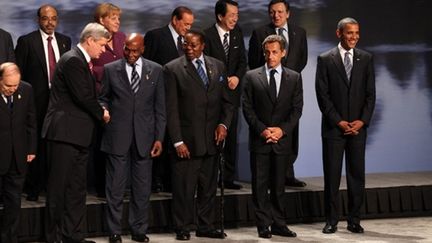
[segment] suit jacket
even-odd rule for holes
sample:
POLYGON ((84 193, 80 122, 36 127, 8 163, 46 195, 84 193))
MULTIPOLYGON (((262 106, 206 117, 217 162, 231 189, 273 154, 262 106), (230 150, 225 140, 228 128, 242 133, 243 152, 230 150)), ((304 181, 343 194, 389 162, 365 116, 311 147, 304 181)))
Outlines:
POLYGON ((375 93, 375 78, 372 54, 358 49, 354 49, 353 62, 353 67, 351 73, 351 79, 348 80, 338 48, 336 47, 318 56, 316 76, 316 93, 319 106, 322 113, 322 136, 326 138, 343 138, 343 132, 337 125, 342 119, 350 122, 354 120, 362 120, 365 124, 358 136, 362 136, 366 137, 365 130, 371 119, 374 109, 376 96, 375 93))
POLYGON ((145 38, 145 48, 143 56, 147 59, 151 60, 162 65, 164 65, 174 59, 179 57, 176 44, 169 29, 168 25, 164 26, 164 27, 152 30, 146 33, 145 38))
POLYGON ((244 117, 249 125, 249 148, 251 152, 260 153, 268 153, 273 151, 277 154, 288 154, 292 153, 293 131, 302 115, 303 99, 302 79, 300 74, 294 71, 284 67, 283 68, 279 93, 275 102, 272 101, 269 89, 269 85, 264 66, 247 72, 244 78, 244 87, 242 99, 242 105, 244 117), (267 144, 260 134, 268 127, 280 127, 284 133, 283 137, 275 144, 271 143, 267 144))
POLYGON ((11 34, 6 31, 0 28, 0 64, 4 63, 5 62, 15 62, 15 57, 13 49, 13 44, 11 34))
POLYGON ((54 78, 52 82, 49 105, 42 129, 42 137, 53 141, 64 142, 84 147, 88 147, 91 143, 96 121, 102 121, 103 111, 97 100, 95 85, 95 81, 91 73, 84 55, 78 47, 73 47, 70 51, 66 52, 60 59, 57 64, 54 78))
MULTIPOLYGON (((16 62, 21 71, 22 79, 30 83, 34 90, 37 114, 38 125, 42 126, 48 105, 49 99, 48 73, 43 43, 39 29, 26 35, 19 37, 17 43, 15 50, 16 62)), ((71 48, 71 40, 68 36, 55 32, 55 36, 57 43, 60 55, 61 56, 71 48)))
MULTIPOLYGON (((231 76, 237 76, 241 80, 244 75, 246 71, 246 57, 242 31, 238 25, 230 32, 229 39, 230 46, 229 47, 229 54, 227 59, 224 51, 223 44, 220 39, 218 32, 215 25, 213 25, 204 31, 206 36, 205 41, 205 47, 204 52, 206 55, 211 56, 223 62, 225 65, 228 77, 231 76)), ((238 107, 240 102, 241 84, 239 84, 234 92, 234 104, 238 107)))
POLYGON ((11 161, 16 162, 17 168, 20 173, 24 173, 26 168, 27 154, 36 154, 37 141, 36 120, 36 113, 34 105, 34 99, 31 85, 23 81, 21 81, 17 90, 13 95, 13 108, 11 113, 8 107, 2 96, 0 96, 0 143, 2 144, 0 147, 0 175, 4 175, 9 169, 11 161))
MULTIPOLYGON (((282 65, 300 73, 304 68, 306 66, 308 53, 307 45, 306 32, 304 29, 296 25, 288 24, 289 49, 286 57, 282 61, 282 65)), ((271 35, 276 33, 274 25, 270 23, 254 30, 250 39, 249 44, 248 60, 250 69, 253 69, 264 65, 265 60, 262 47, 262 43, 267 36, 271 35)))
POLYGON ((204 56, 207 73, 209 80, 209 87, 206 89, 192 62, 188 61, 184 55, 170 62, 164 66, 164 77, 166 82, 167 116, 167 122, 168 132, 172 142, 175 143, 182 141, 186 144, 192 156, 202 156, 206 154, 214 155, 217 151, 214 134, 218 124, 223 124, 229 128, 234 109, 229 88, 228 89, 224 64, 220 61, 214 58, 208 56, 204 56))
POLYGON ((118 60, 106 65, 104 69, 104 75, 102 81, 102 91, 99 100, 102 106, 106 107, 110 111, 111 118, 110 122, 104 126, 101 145, 101 150, 110 154, 123 155, 127 154, 132 144, 134 138, 141 157, 150 157, 150 151, 155 140, 163 141, 166 123, 165 93, 162 68, 159 64, 142 58, 143 62, 141 79, 139 89, 136 94, 133 92, 125 68, 126 63, 125 59, 118 60))

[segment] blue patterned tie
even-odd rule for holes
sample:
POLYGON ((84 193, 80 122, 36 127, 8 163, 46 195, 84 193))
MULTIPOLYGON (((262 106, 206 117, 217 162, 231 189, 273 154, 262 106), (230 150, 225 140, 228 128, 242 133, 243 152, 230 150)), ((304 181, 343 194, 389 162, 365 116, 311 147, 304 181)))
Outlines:
POLYGON ((199 59, 196 60, 197 67, 197 71, 204 84, 207 90, 209 83, 209 81, 207 76, 205 72, 204 71, 202 64, 203 64, 201 60, 199 59))
POLYGON ((131 83, 131 88, 134 93, 136 93, 138 91, 139 87, 139 80, 140 78, 138 72, 136 70, 136 64, 132 64, 132 68, 131 83))
POLYGON ((278 35, 282 37, 284 39, 285 43, 285 50, 288 50, 288 41, 285 36, 284 34, 285 28, 279 28, 278 31, 278 35))
POLYGON ((352 67, 352 65, 349 55, 351 54, 348 52, 349 51, 345 52, 344 61, 344 66, 348 79, 349 81, 350 79, 352 67))
POLYGON ((7 107, 8 107, 11 112, 13 108, 12 96, 6 96, 7 102, 7 107))

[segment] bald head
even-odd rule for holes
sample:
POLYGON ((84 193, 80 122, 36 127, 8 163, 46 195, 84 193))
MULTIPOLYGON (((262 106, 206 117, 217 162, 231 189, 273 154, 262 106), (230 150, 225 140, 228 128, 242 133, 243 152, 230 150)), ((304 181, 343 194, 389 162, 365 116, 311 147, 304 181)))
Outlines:
POLYGON ((137 33, 132 33, 128 35, 127 35, 124 48, 124 56, 129 64, 134 64, 140 57, 143 54, 144 50, 144 38, 141 34, 137 33))
POLYGON ((20 72, 18 67, 15 63, 7 62, 0 65, 0 93, 6 96, 11 96, 17 89, 19 85, 21 76, 20 77, 20 72))

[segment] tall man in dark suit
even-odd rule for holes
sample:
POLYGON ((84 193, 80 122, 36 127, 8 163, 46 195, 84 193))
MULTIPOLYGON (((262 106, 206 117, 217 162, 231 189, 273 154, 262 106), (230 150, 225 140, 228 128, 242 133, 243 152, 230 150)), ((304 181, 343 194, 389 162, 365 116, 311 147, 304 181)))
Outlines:
MULTIPOLYGON (((241 85, 238 84, 246 71, 246 59, 243 35, 240 28, 237 24, 238 18, 238 3, 231 0, 218 0, 215 6, 215 10, 216 24, 205 30, 206 38, 204 53, 217 59, 224 62, 227 72, 229 89, 234 90, 234 105, 238 108, 240 104, 241 85)), ((224 178, 220 178, 224 183, 225 188, 232 189, 241 189, 241 185, 234 182, 236 175, 237 145, 237 135, 238 109, 236 109, 233 114, 231 125, 229 129, 224 151, 225 157, 225 163, 224 178)))
POLYGON ((15 62, 15 58, 13 46, 13 43, 11 35, 6 31, 0 28, 0 64, 4 63, 5 62, 15 62))
POLYGON ((255 207, 258 232, 260 238, 271 238, 272 234, 295 238, 296 234, 289 230, 285 223, 283 197, 284 191, 285 173, 287 166, 286 161, 292 152, 293 132, 302 114, 303 98, 302 80, 300 74, 281 65, 281 60, 286 54, 284 37, 276 35, 270 35, 263 41, 263 48, 266 60, 266 65, 247 72, 244 79, 244 89, 242 102, 244 115, 249 127, 249 142, 252 176, 252 196, 255 207), (267 194, 270 188, 270 195, 267 194))
MULTIPOLYGON (((192 11, 188 7, 180 6, 174 9, 171 15, 171 19, 169 24, 163 27, 151 30, 145 34, 145 48, 143 56, 145 58, 160 64, 160 65, 164 65, 174 59, 184 55, 182 46, 186 32, 191 28, 194 21, 194 16, 192 11)), ((153 184, 152 182, 153 192, 169 191, 170 177, 170 161, 173 159, 171 154, 167 153, 165 149, 160 157, 156 158, 153 167, 153 184)), ((170 143, 168 137, 166 137, 164 146, 167 147, 170 143)))
POLYGON ((338 221, 339 191, 343 158, 345 153, 347 183, 348 189, 348 230, 354 233, 363 233, 363 229, 360 223, 360 210, 364 200, 365 182, 365 151, 367 131, 374 109, 376 96, 375 91, 375 78, 373 62, 373 58, 371 54, 355 47, 359 39, 359 25, 357 21, 351 18, 344 18, 338 22, 336 34, 340 41, 338 46, 320 55, 317 60, 316 83, 316 93, 319 106, 322 113, 322 130, 324 181, 324 195, 326 223, 322 233, 336 233, 338 221))
POLYGON ((37 11, 39 29, 28 34, 18 38, 17 45, 15 49, 16 63, 20 67, 22 74, 22 79, 32 84, 35 95, 38 129, 38 158, 30 164, 26 178, 24 190, 27 194, 27 200, 32 201, 37 201, 39 192, 45 188, 47 170, 46 157, 46 142, 40 136, 43 122, 48 105, 49 97, 50 83, 54 73, 55 64, 62 55, 71 48, 71 38, 55 31, 58 23, 58 17, 56 8, 50 5, 42 5, 37 11))
POLYGON ((1 235, 0 242, 17 243, 17 238, 19 222, 21 202, 21 193, 24 182, 27 163, 30 163, 35 157, 37 143, 36 126, 36 113, 34 105, 34 100, 32 88, 29 84, 20 80, 20 75, 19 68, 13 63, 7 62, 0 65, 0 95, 1 93, 0 105, 0 193, 3 204, 3 218, 1 226, 1 235))
POLYGON ((224 238, 221 232, 215 229, 214 222, 215 203, 217 184, 218 166, 216 158, 217 147, 225 139, 234 108, 227 83, 224 63, 214 58, 203 55, 205 37, 203 33, 198 31, 189 31, 185 36, 184 50, 185 56, 175 59, 164 66, 164 75, 166 83, 167 96, 167 128, 172 143, 170 148, 175 147, 176 159, 172 165, 173 207, 172 205, 173 221, 176 231, 176 240, 190 240, 190 228, 195 222, 195 215, 198 217, 196 237, 224 238), (194 199, 197 192, 196 209, 197 213, 195 214, 194 199))
MULTIPOLYGON (((268 11, 271 21, 269 24, 259 27, 253 31, 249 44, 248 60, 250 69, 253 69, 262 66, 265 62, 265 57, 261 46, 263 41, 268 35, 277 34, 282 36, 286 42, 286 55, 282 60, 282 65, 291 69, 299 73, 301 73, 307 62, 307 54, 308 56, 306 33, 304 29, 288 22, 290 15, 290 4, 285 0, 271 0, 268 5, 268 11)), ((293 164, 297 158, 299 147, 298 124, 293 132, 293 138, 292 149, 293 153, 289 156, 286 174, 286 186, 302 187, 306 186, 306 183, 295 178, 295 176, 293 164)))
POLYGON ((162 151, 162 143, 166 126, 165 95, 162 67, 158 64, 141 57, 144 50, 144 36, 135 33, 127 36, 124 49, 124 58, 105 65, 100 98, 100 103, 111 113, 111 120, 104 128, 102 137, 101 150, 107 153, 106 185, 107 207, 107 220, 110 233, 109 243, 121 243, 121 223, 124 192, 128 181, 127 176, 131 176, 130 180, 132 192, 129 207, 129 223, 131 228, 132 240, 140 242, 148 242, 150 238, 146 236, 148 225, 151 185, 152 158, 159 156, 162 151))
POLYGON ((103 110, 99 104, 96 96, 95 83, 91 71, 92 67, 91 58, 98 58, 105 50, 105 46, 110 37, 110 33, 101 25, 96 23, 89 23, 82 31, 80 37, 80 43, 62 56, 57 64, 52 82, 49 104, 42 130, 42 137, 48 140, 48 152, 49 172, 47 190, 45 233, 47 242, 93 242, 84 240, 80 227, 84 219, 86 206, 86 171, 90 146, 92 141, 96 122, 109 122, 109 115, 107 110, 103 110))

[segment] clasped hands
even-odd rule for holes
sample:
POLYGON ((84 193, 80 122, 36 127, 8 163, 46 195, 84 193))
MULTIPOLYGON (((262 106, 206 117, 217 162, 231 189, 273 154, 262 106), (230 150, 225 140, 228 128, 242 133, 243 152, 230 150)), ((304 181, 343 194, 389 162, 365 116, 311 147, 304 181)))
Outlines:
POLYGON ((284 134, 283 133, 282 129, 279 127, 267 127, 261 134, 261 135, 266 141, 266 143, 278 143, 279 139, 283 137, 284 134))
POLYGON ((345 121, 343 120, 338 123, 339 128, 343 130, 345 136, 346 135, 350 135, 354 136, 359 134, 359 130, 363 127, 364 124, 363 121, 359 120, 355 120, 351 122, 345 121))

